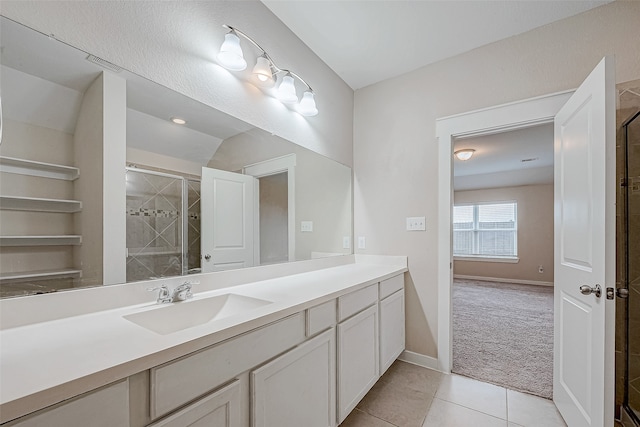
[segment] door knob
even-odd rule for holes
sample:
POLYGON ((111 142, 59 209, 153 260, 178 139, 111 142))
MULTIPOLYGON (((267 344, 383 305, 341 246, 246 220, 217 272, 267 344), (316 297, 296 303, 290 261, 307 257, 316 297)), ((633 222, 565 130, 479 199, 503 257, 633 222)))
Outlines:
POLYGON ((205 260, 209 261, 211 259, 211 255, 209 254, 207 254, 204 256, 205 260))
POLYGON ((598 299, 601 295, 602 291, 600 285, 596 284, 594 288, 588 285, 584 285, 580 286, 580 291, 583 295, 587 295, 594 294, 598 299))

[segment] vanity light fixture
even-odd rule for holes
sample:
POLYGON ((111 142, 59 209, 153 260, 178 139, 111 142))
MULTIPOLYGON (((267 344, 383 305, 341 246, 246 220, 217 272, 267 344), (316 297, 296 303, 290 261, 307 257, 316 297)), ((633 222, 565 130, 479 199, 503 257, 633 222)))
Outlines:
POLYGON ((179 125, 183 125, 186 124, 186 120, 183 119, 178 117, 172 117, 170 118, 171 122, 172 122, 179 125))
POLYGON ((244 71, 247 65, 240 44, 240 35, 261 52, 252 71, 252 78, 258 86, 270 87, 280 80, 274 95, 282 102, 286 104, 298 103, 296 109, 302 116, 314 116, 318 114, 314 93, 309 84, 293 71, 277 67, 266 51, 251 38, 241 31, 228 25, 222 26, 229 30, 217 56, 219 64, 230 71, 244 71), (295 85, 296 79, 306 87, 302 99, 299 103, 295 85))
POLYGON ((464 161, 468 160, 472 157, 476 150, 472 149, 462 149, 454 152, 454 155, 460 160, 464 161))

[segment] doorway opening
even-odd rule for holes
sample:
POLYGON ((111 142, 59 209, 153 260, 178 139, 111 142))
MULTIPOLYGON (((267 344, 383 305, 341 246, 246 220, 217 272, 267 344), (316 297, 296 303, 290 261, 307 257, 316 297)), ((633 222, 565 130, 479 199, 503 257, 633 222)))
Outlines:
POLYGON ((453 373, 551 399, 553 386, 553 199, 553 124, 543 124, 510 131, 454 139, 453 151, 474 150, 472 157, 466 160, 453 157, 453 224, 452 231, 453 253, 452 320, 453 373))

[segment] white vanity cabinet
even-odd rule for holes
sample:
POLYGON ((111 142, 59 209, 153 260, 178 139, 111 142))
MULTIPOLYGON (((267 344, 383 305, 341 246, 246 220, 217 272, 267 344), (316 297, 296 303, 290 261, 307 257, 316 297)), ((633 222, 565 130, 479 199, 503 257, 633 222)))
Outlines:
POLYGON ((335 365, 335 329, 331 328, 251 373, 251 413, 252 427, 334 427, 336 423, 335 410, 336 406, 335 365))
POLYGON ((125 380, 84 394, 77 397, 18 419, 3 425, 3 427, 68 427, 72 426, 95 427, 129 427, 129 381, 125 380))
POLYGON ((338 353, 337 361, 338 405, 338 423, 342 422, 377 381, 379 377, 378 303, 378 286, 375 284, 338 298, 338 306, 339 322, 337 328, 338 353))
POLYGON ((304 341, 305 320, 301 312, 266 326, 254 330, 168 363, 152 368, 150 372, 150 415, 153 420, 165 415, 187 403, 219 388, 226 383, 235 379, 241 374, 294 347, 304 341))
POLYGON ((404 275, 399 275, 380 282, 379 289, 380 300, 379 304, 380 338, 380 376, 384 373, 404 350, 405 346, 405 309, 404 286, 404 275))

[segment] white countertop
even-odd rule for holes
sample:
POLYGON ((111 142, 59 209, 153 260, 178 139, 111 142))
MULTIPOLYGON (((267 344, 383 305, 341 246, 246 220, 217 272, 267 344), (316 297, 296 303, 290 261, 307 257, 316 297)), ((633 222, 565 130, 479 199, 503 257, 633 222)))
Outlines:
MULTIPOLYGON (((150 368, 301 311, 344 294, 407 271, 405 258, 405 264, 360 262, 203 292, 195 293, 194 300, 230 293, 268 300, 273 303, 242 313, 165 335, 159 335, 127 320, 123 316, 152 307, 156 303, 137 304, 0 330, 0 422, 7 421, 150 368)), ((189 304, 190 301, 173 304, 189 304)))

